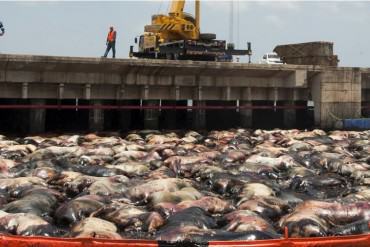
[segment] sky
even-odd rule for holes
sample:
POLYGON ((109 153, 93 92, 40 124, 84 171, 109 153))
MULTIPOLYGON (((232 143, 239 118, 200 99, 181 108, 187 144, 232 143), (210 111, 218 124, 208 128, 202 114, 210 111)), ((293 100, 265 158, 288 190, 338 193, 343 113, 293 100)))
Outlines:
MULTIPOLYGON (((339 57, 341 66, 370 67, 370 2, 337 1, 293 1, 234 1, 233 31, 230 30, 230 1, 201 1, 201 32, 216 33, 218 39, 232 40, 238 48, 246 48, 248 41, 252 43, 253 54, 251 62, 259 62, 264 53, 271 52, 276 45, 315 41, 329 41, 334 42, 334 51, 339 57)), ((169 2, 164 0, 159 1, 96 1, 92 2, 60 1, 43 1, 39 2, 29 1, 0 1, 1 18, 6 30, 6 34, 0 38, 0 53, 11 54, 24 54, 89 57, 99 57, 103 55, 105 48, 105 41, 109 26, 113 25, 117 31, 117 41, 116 46, 118 58, 128 58, 129 45, 134 45, 134 38, 142 33, 145 25, 150 23, 152 14, 164 13, 168 11, 169 2)), ((194 13, 194 2, 186 1, 186 12, 194 13)))

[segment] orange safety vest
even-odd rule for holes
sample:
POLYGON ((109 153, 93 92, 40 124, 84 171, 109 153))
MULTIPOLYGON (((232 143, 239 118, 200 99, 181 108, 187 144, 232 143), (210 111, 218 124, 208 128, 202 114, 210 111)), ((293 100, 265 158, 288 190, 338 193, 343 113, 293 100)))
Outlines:
POLYGON ((110 42, 114 42, 116 37, 116 31, 110 31, 108 34, 107 40, 110 42))

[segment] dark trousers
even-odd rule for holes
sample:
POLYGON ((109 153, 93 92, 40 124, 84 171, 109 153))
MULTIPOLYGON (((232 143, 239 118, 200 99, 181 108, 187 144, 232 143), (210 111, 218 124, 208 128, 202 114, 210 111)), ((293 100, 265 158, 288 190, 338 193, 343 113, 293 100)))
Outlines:
POLYGON ((115 45, 115 41, 113 42, 108 42, 107 47, 105 52, 104 57, 108 57, 107 56, 109 52, 111 48, 112 49, 113 55, 112 57, 115 58, 115 52, 116 54, 115 45))

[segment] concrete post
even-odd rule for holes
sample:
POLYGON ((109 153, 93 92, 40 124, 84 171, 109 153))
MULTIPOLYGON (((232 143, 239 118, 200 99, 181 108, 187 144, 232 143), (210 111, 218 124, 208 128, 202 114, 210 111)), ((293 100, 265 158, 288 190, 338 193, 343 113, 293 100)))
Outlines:
MULTIPOLYGON (((240 109, 240 123, 242 128, 251 128, 252 126, 253 121, 252 115, 253 117, 252 111, 253 113, 252 109, 242 109, 244 108, 240 109)), ((239 103, 240 106, 243 107, 251 107, 252 105, 252 101, 248 101, 240 100, 239 103)))
MULTIPOLYGON (((206 110, 202 109, 198 109, 193 111, 193 124, 192 124, 194 129, 205 129, 206 127, 206 110)), ((206 102, 205 101, 197 100, 199 101, 194 101, 194 106, 206 106, 206 102)))
MULTIPOLYGON (((366 109, 362 109, 362 116, 368 118, 370 117, 370 108, 364 108, 366 109)), ((362 102, 363 106, 369 106, 370 104, 370 102, 362 102)))
MULTIPOLYGON (((118 119, 119 127, 120 129, 125 131, 129 130, 131 124, 132 114, 132 110, 122 110, 118 111, 118 119)), ((126 105, 130 105, 130 102, 127 100, 122 100, 117 103, 122 106, 126 105)))
MULTIPOLYGON (((161 121, 163 124, 163 128, 168 129, 176 129, 177 111, 175 110, 162 110, 161 113, 161 121)), ((174 106, 178 103, 176 101, 172 100, 164 100, 166 101, 162 101, 162 105, 165 106, 174 106)))
MULTIPOLYGON (((41 133, 45 132, 45 125, 46 113, 46 109, 32 109, 30 110, 29 129, 30 133, 41 133)), ((32 105, 45 105, 46 101, 43 99, 34 99, 30 101, 32 105)))
MULTIPOLYGON (((104 110, 102 109, 93 109, 89 110, 89 130, 92 131, 100 131, 104 130, 104 110)), ((99 106, 103 105, 103 104, 102 100, 91 100, 91 104, 95 106, 99 106)))
MULTIPOLYGON (((296 109, 284 109, 283 111, 284 123, 284 127, 290 129, 295 127, 296 125, 296 109)), ((287 101, 283 102, 284 107, 285 106, 295 106, 295 101, 287 101)))
MULTIPOLYGON (((155 109, 148 109, 144 110, 144 128, 147 129, 155 130, 159 129, 159 110, 155 109)), ((146 106, 159 106, 159 101, 155 100, 148 100, 144 102, 146 106)))
MULTIPOLYGON (((283 111, 283 115, 284 127, 287 128, 294 128, 296 125, 296 109, 288 108, 290 109, 284 109, 283 111)), ((296 105, 297 95, 297 90, 295 89, 291 89, 292 91, 291 100, 287 101, 284 101, 283 104, 285 106, 290 106, 294 107, 296 105)))
POLYGON ((315 124, 325 129, 331 129, 335 127, 337 121, 342 119, 357 118, 361 117, 361 71, 357 68, 350 68, 352 69, 330 70, 322 72, 313 79, 311 83, 311 87, 314 104, 315 124))

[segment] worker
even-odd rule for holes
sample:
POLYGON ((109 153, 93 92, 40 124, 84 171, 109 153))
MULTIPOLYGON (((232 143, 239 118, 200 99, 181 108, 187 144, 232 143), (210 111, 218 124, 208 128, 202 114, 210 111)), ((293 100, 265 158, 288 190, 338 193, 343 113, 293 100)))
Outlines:
POLYGON ((113 27, 114 26, 111 26, 107 36, 107 40, 106 43, 107 47, 105 53, 103 57, 107 57, 108 53, 109 53, 110 49, 112 49, 113 55, 112 57, 115 58, 115 54, 116 52, 115 48, 116 38, 116 32, 113 27))
POLYGON ((5 29, 1 21, 0 22, 0 29, 1 31, 0 36, 3 36, 5 32, 5 29))

